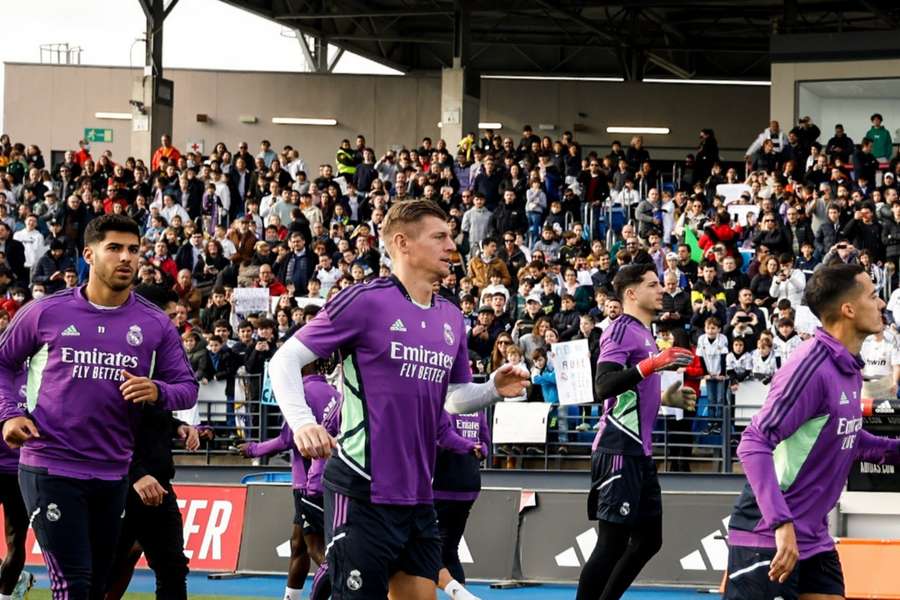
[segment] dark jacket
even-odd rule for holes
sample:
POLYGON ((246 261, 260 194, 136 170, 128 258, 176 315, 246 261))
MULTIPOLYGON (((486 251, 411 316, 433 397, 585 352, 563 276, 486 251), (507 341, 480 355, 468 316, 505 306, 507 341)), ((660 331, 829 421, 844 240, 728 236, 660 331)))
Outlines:
POLYGON ((857 250, 869 250, 874 261, 883 260, 885 255, 881 239, 881 226, 876 220, 868 225, 857 219, 851 219, 844 228, 842 233, 857 250))
POLYGON ((62 279, 51 281, 50 278, 56 271, 62 272, 69 268, 75 268, 75 262, 71 257, 65 254, 58 260, 54 259, 49 249, 39 260, 32 270, 32 281, 35 283, 43 283, 48 294, 56 292, 64 288, 65 284, 62 279))
POLYGON ((175 476, 175 470, 172 454, 172 445, 178 429, 183 423, 174 417, 171 413, 152 403, 145 403, 139 408, 140 415, 135 426, 134 437, 134 449, 129 471, 129 481, 133 483, 147 475, 151 475, 164 486, 175 476))
POLYGON ((827 220, 820 225, 815 235, 814 243, 816 251, 821 257, 828 253, 832 246, 845 238, 842 232, 842 227, 840 221, 833 223, 827 220))
POLYGON ((27 287, 29 280, 29 269, 25 267, 25 258, 24 245, 12 237, 11 232, 5 243, 5 247, 6 261, 13 272, 17 283, 22 286, 27 287))
POLYGON ((792 254, 799 256, 800 252, 800 247, 805 243, 809 243, 814 245, 815 238, 810 225, 806 222, 798 222, 792 230, 790 224, 785 224, 784 228, 788 238, 792 254), (796 253, 794 249, 795 242, 797 247, 796 253))
POLYGON ((553 328, 557 330, 560 341, 569 341, 579 332, 580 316, 577 310, 573 310, 568 311, 562 310, 553 315, 552 320, 553 328))
POLYGON ((885 249, 885 254, 887 258, 892 259, 900 256, 900 224, 891 217, 882 221, 881 239, 885 249))
POLYGON ((663 293, 662 306, 662 312, 676 313, 681 317, 678 319, 667 319, 661 322, 674 325, 682 326, 689 323, 693 311, 689 292, 680 289, 673 295, 666 291, 663 293))
POLYGON ((218 356, 218 362, 214 361, 211 353, 207 353, 207 360, 204 366, 204 370, 197 375, 202 379, 210 381, 226 381, 226 397, 234 397, 235 374, 240 365, 236 364, 235 356, 228 347, 223 345, 218 356))
POLYGON ((765 245, 773 254, 777 255, 790 252, 790 242, 786 233, 780 226, 774 230, 761 232, 755 235, 753 239, 753 246, 758 248, 761 245, 765 245))
POLYGON ((518 202, 508 205, 504 202, 499 205, 493 212, 491 219, 491 227, 498 235, 502 235, 506 231, 520 232, 524 233, 527 227, 527 222, 524 209, 518 202))

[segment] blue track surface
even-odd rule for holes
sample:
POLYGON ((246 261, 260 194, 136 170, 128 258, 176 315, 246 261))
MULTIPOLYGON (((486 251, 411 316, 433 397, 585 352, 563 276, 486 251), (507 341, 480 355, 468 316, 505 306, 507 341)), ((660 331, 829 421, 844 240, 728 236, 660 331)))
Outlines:
MULTIPOLYGON (((212 580, 208 579, 205 573, 191 573, 188 582, 189 595, 239 596, 257 598, 282 598, 285 581, 283 577, 246 577, 212 580)), ((545 585, 504 590, 491 589, 487 584, 472 584, 467 588, 483 600, 573 600, 575 593, 575 586, 557 585, 545 585)), ((624 597, 625 600, 712 600, 719 597, 699 593, 695 590, 646 588, 630 590, 624 597)), ((135 592, 153 592, 155 588, 155 580, 149 571, 137 571, 128 591, 135 592)), ((37 588, 49 588, 46 570, 39 568, 28 568, 38 576, 37 588)), ((443 600, 448 597, 439 591, 438 600, 443 600)), ((310 579, 304 589, 309 589, 310 579)))

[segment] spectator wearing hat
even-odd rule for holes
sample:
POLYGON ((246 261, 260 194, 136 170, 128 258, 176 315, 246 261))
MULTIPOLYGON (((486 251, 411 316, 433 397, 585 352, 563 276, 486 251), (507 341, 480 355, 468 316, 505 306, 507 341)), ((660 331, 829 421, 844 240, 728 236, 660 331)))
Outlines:
POLYGON ((60 239, 52 239, 49 244, 49 248, 38 261, 32 272, 32 282, 43 284, 47 293, 51 294, 65 288, 64 274, 67 270, 75 268, 75 263, 72 257, 65 252, 65 243, 60 239))

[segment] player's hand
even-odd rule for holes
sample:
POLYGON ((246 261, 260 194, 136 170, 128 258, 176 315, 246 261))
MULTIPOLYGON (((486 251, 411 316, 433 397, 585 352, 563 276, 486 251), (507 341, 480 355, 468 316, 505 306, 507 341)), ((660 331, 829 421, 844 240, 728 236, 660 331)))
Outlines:
POLYGON ((159 506, 162 502, 164 497, 168 492, 152 475, 145 475, 134 483, 133 487, 143 503, 148 506, 159 506))
POLYGON ((482 451, 481 444, 478 444, 472 448, 471 452, 476 458, 480 460, 484 458, 484 455, 482 451))
POLYGON ((192 426, 184 424, 179 426, 177 431, 180 439, 184 440, 185 448, 189 451, 193 452, 199 449, 200 445, 200 440, 198 431, 192 426))
POLYGON ((146 377, 139 377, 124 370, 122 372, 125 380, 120 386, 120 391, 126 401, 137 403, 144 402, 157 402, 159 395, 159 391, 157 385, 150 379, 146 377))
POLYGON ((786 522, 775 530, 776 553, 770 564, 769 579, 774 582, 784 583, 792 572, 799 558, 799 552, 794 527, 792 522, 786 522))
POLYGON ((3 425, 2 431, 3 439, 10 448, 20 448, 28 440, 41 437, 34 423, 29 417, 24 416, 20 416, 7 420, 3 425))
POLYGON ((298 429, 294 434, 294 442, 301 454, 307 458, 327 458, 331 456, 332 449, 336 447, 336 441, 327 431, 323 426, 315 424, 308 424, 298 429))
POLYGON ((664 405, 682 409, 691 412, 695 411, 697 398, 695 391, 691 388, 683 385, 679 382, 675 382, 666 389, 662 395, 662 402, 664 405))
POLYGON ((512 398, 517 397, 522 395, 530 382, 529 372, 524 368, 509 364, 505 364, 496 371, 493 378, 494 385, 498 393, 501 397, 512 398))
POLYGON ((250 456, 248 453, 250 444, 248 443, 242 443, 237 445, 237 450, 241 455, 245 457, 250 458, 250 456))
POLYGON ((674 370, 681 367, 686 367, 690 365, 693 360, 693 354, 689 349, 677 347, 671 347, 638 363, 637 367, 642 376, 646 377, 655 372, 666 370, 674 370))

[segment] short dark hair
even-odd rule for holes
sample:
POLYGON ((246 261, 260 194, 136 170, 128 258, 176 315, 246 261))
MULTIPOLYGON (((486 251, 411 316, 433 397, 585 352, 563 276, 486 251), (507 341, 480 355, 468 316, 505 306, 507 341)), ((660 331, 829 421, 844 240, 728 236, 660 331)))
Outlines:
POLYGON ((629 264, 622 267, 616 274, 613 280, 613 286, 616 296, 620 299, 624 297, 623 294, 629 288, 640 284, 643 280, 644 275, 649 272, 656 272, 656 266, 652 263, 639 263, 635 264, 629 264))
POLYGON ((812 276, 807 283, 804 295, 806 303, 814 314, 822 321, 835 321, 835 313, 841 302, 848 294, 858 291, 856 276, 866 271, 860 264, 836 264, 827 266, 822 266, 815 270, 812 276))
POLYGON ((90 221, 88 224, 84 234, 84 244, 87 246, 104 241, 106 232, 113 231, 132 234, 140 240, 141 236, 139 226, 134 220, 127 216, 119 214, 106 214, 90 221))
POLYGON ((149 285, 143 284, 135 287, 134 292, 138 295, 149 301, 162 310, 168 303, 177 303, 179 298, 176 292, 171 289, 156 285, 149 285))

